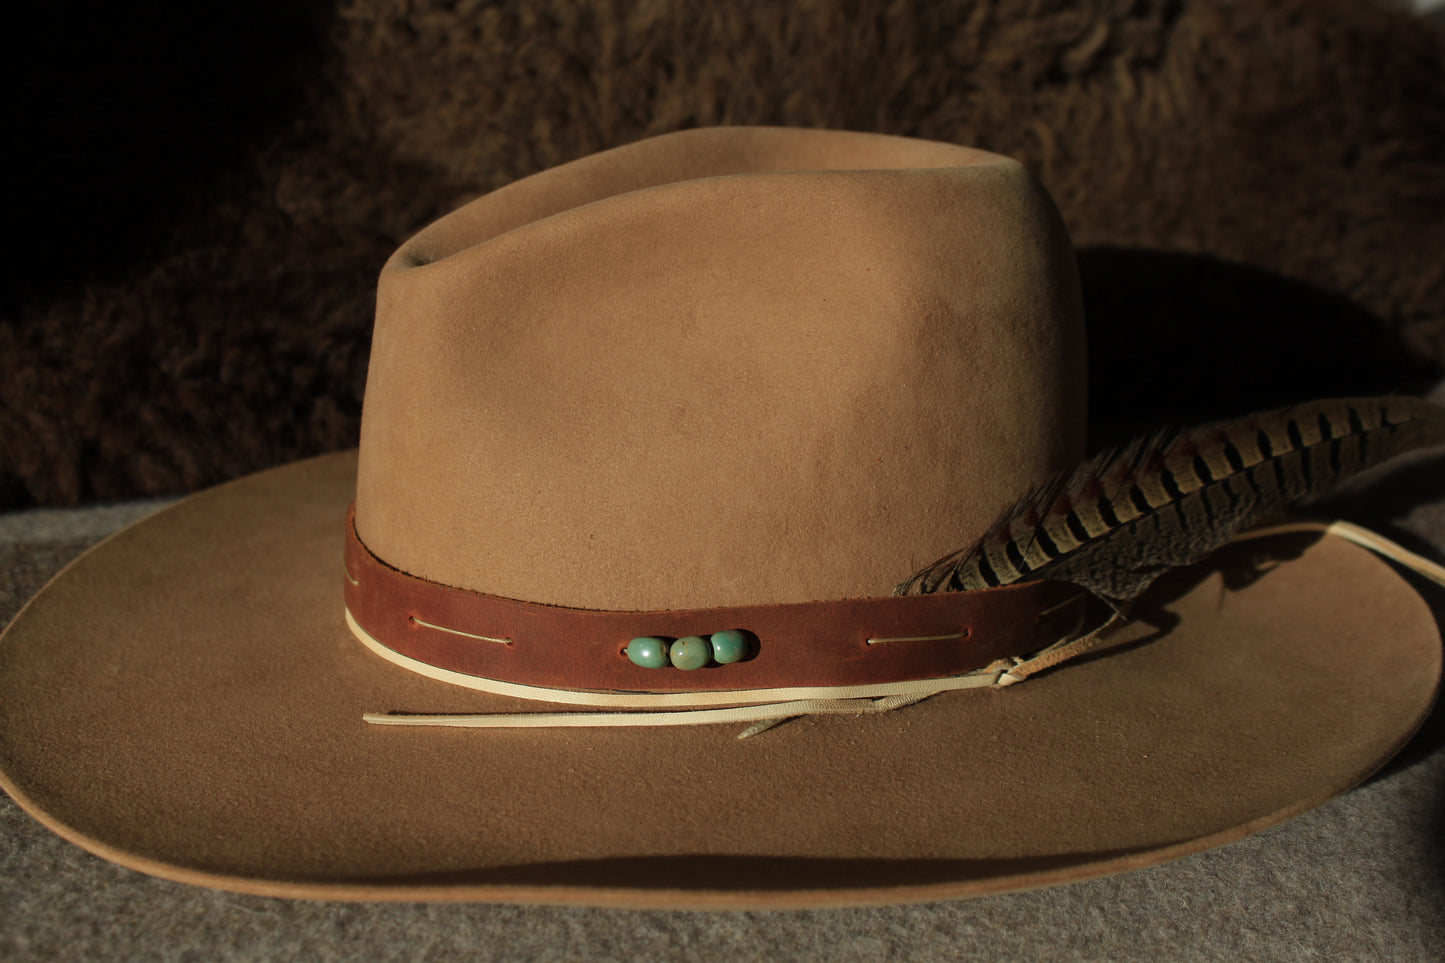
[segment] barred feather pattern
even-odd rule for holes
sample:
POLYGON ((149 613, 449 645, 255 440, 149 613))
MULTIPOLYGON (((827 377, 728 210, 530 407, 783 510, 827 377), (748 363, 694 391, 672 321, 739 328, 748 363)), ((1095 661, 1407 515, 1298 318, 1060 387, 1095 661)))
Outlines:
POLYGON ((1322 493, 1353 474, 1415 448, 1445 444, 1445 409, 1419 399, 1390 397, 1320 401, 1181 431, 1160 432, 1099 456, 1025 495, 971 548, 949 554, 900 583, 895 595, 981 589, 1041 578, 1074 582, 1117 607, 1140 595, 1163 571, 1198 561, 1228 541, 1240 529, 1285 511, 1294 501, 1322 493))

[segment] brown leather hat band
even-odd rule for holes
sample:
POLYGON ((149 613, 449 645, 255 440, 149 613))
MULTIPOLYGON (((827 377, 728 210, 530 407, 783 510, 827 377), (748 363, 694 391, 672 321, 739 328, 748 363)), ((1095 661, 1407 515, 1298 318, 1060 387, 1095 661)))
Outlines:
POLYGON ((352 621, 373 641, 402 657, 450 673, 521 686, 598 692, 677 693, 872 685, 959 675, 1008 657, 1022 656, 1067 636, 1080 622, 1083 601, 1075 587, 1041 582, 975 592, 702 609, 638 612, 573 609, 496 597, 434 583, 391 568, 367 550, 355 531, 354 506, 347 519, 345 599, 352 621), (687 671, 673 667, 647 668, 634 664, 624 652, 631 638, 648 636, 672 639, 741 629, 750 642, 743 661, 687 671))

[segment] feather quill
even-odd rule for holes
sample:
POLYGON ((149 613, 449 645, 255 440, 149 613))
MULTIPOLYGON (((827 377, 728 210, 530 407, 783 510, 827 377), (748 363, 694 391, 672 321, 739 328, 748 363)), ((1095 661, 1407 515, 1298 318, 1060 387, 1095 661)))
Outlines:
POLYGON ((1445 443, 1445 409, 1418 399, 1389 397, 1321 401, 1181 431, 1160 432, 1106 453, 1028 493, 970 548, 949 554, 901 583, 894 594, 920 594, 988 588, 1023 581, 1050 579, 1074 582, 1118 608, 1139 595, 1165 570, 1198 561, 1228 541, 1238 530, 1286 510, 1292 502, 1324 492, 1351 475, 1411 449, 1445 443))

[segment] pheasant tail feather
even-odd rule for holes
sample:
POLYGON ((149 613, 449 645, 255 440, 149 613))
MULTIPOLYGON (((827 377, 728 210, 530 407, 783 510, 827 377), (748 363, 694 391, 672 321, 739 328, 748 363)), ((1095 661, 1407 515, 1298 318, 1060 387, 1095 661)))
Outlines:
POLYGON ((1369 398, 1317 402, 1178 432, 1159 433, 1102 455, 1024 496, 972 547, 946 556, 898 585, 896 595, 979 589, 1038 579, 1069 580, 1116 604, 1139 596, 1161 572, 1202 559, 1245 526, 1285 510, 1292 502, 1324 492, 1349 476, 1411 449, 1445 443, 1445 409, 1413 398, 1369 398))

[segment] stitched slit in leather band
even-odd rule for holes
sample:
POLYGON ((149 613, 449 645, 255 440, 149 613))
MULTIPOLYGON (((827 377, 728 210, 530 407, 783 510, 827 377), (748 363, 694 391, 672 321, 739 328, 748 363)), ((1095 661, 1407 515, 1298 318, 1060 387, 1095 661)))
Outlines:
POLYGON ((982 668, 999 659, 1027 654, 1068 635, 1079 622, 1085 601, 1075 586, 1038 581, 986 591, 700 609, 632 612, 573 609, 497 597, 434 583, 396 570, 372 554, 356 535, 354 505, 347 515, 345 600, 352 619, 371 639, 402 656, 448 672, 524 686, 603 692, 672 693, 862 685, 946 677, 982 668), (743 629, 753 640, 745 661, 688 671, 673 668, 649 669, 633 664, 623 652, 631 638, 701 636, 728 629, 743 629))

